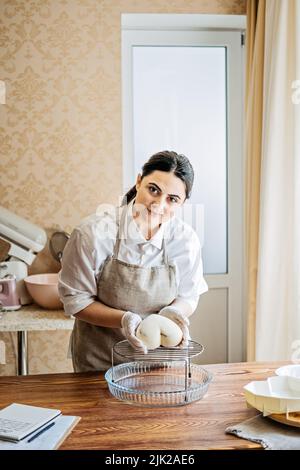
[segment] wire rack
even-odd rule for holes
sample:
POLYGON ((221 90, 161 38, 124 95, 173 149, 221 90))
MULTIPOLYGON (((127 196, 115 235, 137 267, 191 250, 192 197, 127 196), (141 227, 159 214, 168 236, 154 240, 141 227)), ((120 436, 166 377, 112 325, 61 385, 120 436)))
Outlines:
POLYGON ((204 346, 194 341, 189 341, 187 348, 174 347, 170 348, 164 347, 160 347, 153 350, 148 350, 147 355, 134 349, 127 340, 124 340, 116 343, 115 344, 112 349, 112 367, 114 364, 114 359, 116 354, 121 357, 136 361, 149 361, 153 360, 157 361, 184 360, 188 360, 200 354, 204 351, 204 346))
POLYGON ((126 339, 115 344, 112 349, 112 366, 106 375, 110 391, 115 397, 133 404, 142 404, 148 406, 173 406, 186 404, 201 398, 207 390, 208 385, 211 380, 211 375, 205 370, 196 365, 191 363, 191 359, 204 351, 203 345, 191 340, 186 348, 175 347, 171 348, 161 347, 151 350, 146 354, 135 350, 126 339), (120 364, 115 366, 116 356, 129 359, 130 363, 120 364))

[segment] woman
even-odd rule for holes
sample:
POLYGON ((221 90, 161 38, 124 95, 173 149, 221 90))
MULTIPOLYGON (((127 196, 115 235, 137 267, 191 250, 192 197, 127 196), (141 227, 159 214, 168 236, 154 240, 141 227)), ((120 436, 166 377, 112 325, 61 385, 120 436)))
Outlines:
POLYGON ((143 166, 142 173, 138 175, 135 186, 125 195, 121 208, 112 211, 104 211, 88 217, 73 231, 63 253, 62 266, 59 277, 59 290, 66 314, 76 316, 71 342, 74 371, 105 370, 111 366, 111 351, 114 343, 126 338, 134 348, 147 353, 147 348, 135 335, 137 327, 144 317, 152 313, 163 315, 173 320, 181 327, 183 334, 182 347, 186 347, 189 337, 189 317, 196 309, 200 294, 208 290, 203 275, 201 253, 199 239, 191 227, 175 216, 174 211, 190 197, 194 177, 193 168, 187 158, 172 151, 163 151, 152 156, 143 166))

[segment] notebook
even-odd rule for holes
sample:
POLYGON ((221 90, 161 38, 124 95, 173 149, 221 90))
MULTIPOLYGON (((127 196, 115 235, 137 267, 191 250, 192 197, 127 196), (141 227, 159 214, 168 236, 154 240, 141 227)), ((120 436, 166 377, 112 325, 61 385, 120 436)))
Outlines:
MULTIPOLYGON (((63 442, 71 432, 81 418, 77 416, 67 416, 61 415, 54 419, 54 425, 40 434, 34 439, 29 442, 30 436, 17 442, 1 441, 0 439, 0 451, 5 450, 53 450, 58 449, 63 442)), ((35 436, 38 432, 38 431, 30 435, 35 436)))
POLYGON ((23 439, 39 429, 47 423, 48 423, 61 414, 60 410, 14 403, 0 411, 0 439, 17 442, 23 439))

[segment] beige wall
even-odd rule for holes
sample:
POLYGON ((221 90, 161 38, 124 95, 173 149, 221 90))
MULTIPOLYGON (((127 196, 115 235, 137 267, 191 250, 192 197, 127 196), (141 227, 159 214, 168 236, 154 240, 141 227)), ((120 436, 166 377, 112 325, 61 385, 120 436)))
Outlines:
MULTIPOLYGON (((94 211, 100 202, 116 203, 121 192, 122 166, 121 151, 121 104, 120 13, 200 13, 245 14, 245 0, 128 0, 4 0, 0 0, 0 79, 5 80, 7 88, 7 103, 0 106, 0 123, 1 185, 0 204, 46 229, 49 233, 57 227, 69 231, 85 216, 94 211)), ((42 373, 71 370, 70 360, 65 359, 69 334, 65 332, 35 333, 29 335, 30 373, 42 373)), ((31 272, 57 271, 60 266, 51 260, 46 247, 31 268, 31 272)), ((10 334, 1 334, 0 338, 6 342, 9 362, 6 366, 0 364, 0 374, 15 374, 14 356, 15 352, 10 334)))

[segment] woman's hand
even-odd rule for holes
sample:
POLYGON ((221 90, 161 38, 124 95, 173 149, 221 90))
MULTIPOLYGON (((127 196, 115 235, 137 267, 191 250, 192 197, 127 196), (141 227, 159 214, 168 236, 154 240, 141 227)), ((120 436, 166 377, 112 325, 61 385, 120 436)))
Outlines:
POLYGON ((167 306, 160 310, 159 315, 165 316, 166 317, 173 321, 181 328, 183 337, 179 347, 183 349, 184 348, 188 347, 190 337, 189 332, 189 328, 188 328, 190 323, 188 317, 181 313, 181 311, 175 307, 171 306, 167 306))
POLYGON ((128 341, 134 349, 147 354, 147 348, 141 340, 136 337, 136 331, 138 327, 142 320, 142 319, 138 314, 128 311, 122 316, 121 323, 123 329, 124 335, 128 341))

